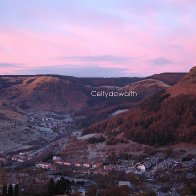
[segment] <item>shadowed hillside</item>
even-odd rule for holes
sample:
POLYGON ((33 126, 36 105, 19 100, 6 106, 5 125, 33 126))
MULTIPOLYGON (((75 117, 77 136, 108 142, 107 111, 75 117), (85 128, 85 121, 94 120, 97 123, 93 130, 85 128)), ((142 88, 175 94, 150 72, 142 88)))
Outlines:
POLYGON ((180 79, 186 75, 186 73, 163 73, 159 74, 155 74, 146 78, 149 79, 147 78, 151 79, 154 79, 162 81, 168 84, 169 85, 173 85, 177 83, 180 79))
POLYGON ((81 112, 85 115, 95 116, 95 120, 104 119, 109 114, 118 109, 125 109, 130 108, 143 99, 169 86, 165 83, 157 80, 148 80, 141 78, 78 78, 69 76, 51 75, 36 75, 34 76, 22 75, 15 76, 0 76, 0 87, 1 91, 0 100, 0 106, 4 109, 9 109, 15 111, 38 110, 47 110, 55 112, 81 112), (109 91, 118 91, 133 90, 138 91, 138 98, 129 98, 119 97, 108 99, 101 97, 91 97, 91 90, 102 91, 100 90, 109 91), (102 118, 96 118, 96 112, 100 117, 102 118))
POLYGON ((190 72, 175 85, 154 95, 146 100, 142 103, 136 108, 131 111, 114 117, 101 123, 97 123, 86 129, 84 133, 100 132, 105 134, 108 140, 114 140, 120 136, 141 143, 153 145, 162 145, 174 143, 185 142, 191 142, 196 143, 195 131, 196 129, 196 90, 195 92, 196 86, 195 80, 196 78, 196 69, 194 66, 190 72))

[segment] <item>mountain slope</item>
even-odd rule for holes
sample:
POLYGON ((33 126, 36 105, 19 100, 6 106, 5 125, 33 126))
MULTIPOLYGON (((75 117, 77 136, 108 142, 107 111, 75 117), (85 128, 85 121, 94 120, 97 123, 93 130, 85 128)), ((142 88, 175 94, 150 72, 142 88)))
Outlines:
POLYGON ((47 76, 33 76, 35 77, 12 78, 8 78, 10 85, 10 87, 1 89, 1 93, 2 92, 0 97, 2 105, 10 107, 17 107, 24 110, 27 109, 31 109, 48 110, 56 112, 63 112, 71 110, 79 110, 83 108, 87 99, 86 90, 78 84, 71 81, 55 77, 47 76), (15 78, 15 83, 12 82, 15 78))
POLYGON ((128 110, 138 105, 142 101, 148 97, 161 90, 168 88, 167 81, 165 82, 156 79, 136 78, 125 78, 127 77, 119 78, 79 78, 70 76, 50 75, 34 75, 30 76, 24 75, 12 76, 0 76, 0 88, 1 92, 0 97, 0 109, 17 112, 24 114, 30 110, 38 110, 64 113, 69 112, 74 113, 79 116, 86 116, 86 118, 81 121, 81 126, 86 127, 98 121, 106 119, 116 112, 128 110), (121 92, 133 90, 137 92, 138 96, 134 97, 112 97, 108 98, 99 96, 95 97, 91 96, 91 92, 96 90, 97 92, 104 91, 108 92, 113 91, 121 92))
POLYGON ((115 89, 104 89, 108 92, 112 91, 116 91, 119 93, 123 93, 133 91, 137 93, 137 96, 132 96, 128 97, 124 96, 110 97, 104 98, 106 97, 91 97, 88 101, 88 108, 83 111, 83 115, 88 116, 88 121, 87 125, 91 124, 94 122, 100 121, 101 120, 106 119, 111 115, 119 111, 125 111, 135 107, 136 106, 142 101, 152 95, 156 93, 169 87, 170 86, 161 81, 150 79, 145 79, 128 85, 127 85, 123 87, 119 87, 115 89))
POLYGON ((181 94, 192 95, 196 95, 196 67, 194 67, 190 70, 189 74, 188 74, 184 77, 175 85, 168 90, 168 91, 172 96, 176 96, 181 94))
POLYGON ((137 94, 141 97, 147 97, 154 94, 155 93, 161 90, 165 89, 169 87, 169 85, 161 81, 153 79, 146 79, 127 85, 126 86, 121 88, 121 89, 118 90, 121 91, 133 91, 137 92, 137 94))
POLYGON ((196 109, 196 91, 195 93, 196 85, 195 81, 196 77, 196 68, 194 67, 188 74, 175 85, 159 93, 154 95, 146 100, 138 107, 130 111, 123 114, 118 115, 110 119, 103 122, 94 124, 85 130, 84 133, 100 132, 103 133, 108 140, 114 139, 120 137, 127 138, 137 142, 152 145, 162 145, 174 143, 185 142, 189 142, 196 143, 196 109))
POLYGON ((162 81, 169 85, 173 85, 175 84, 182 78, 187 74, 185 73, 162 73, 158 74, 155 74, 146 78, 147 79, 154 79, 162 81))
MULTIPOLYGON (((0 99, 0 107, 4 109, 16 110, 22 112, 28 110, 47 110, 55 112, 81 112, 85 115, 94 117, 96 112, 102 119, 116 110, 126 108, 130 108, 143 99, 168 86, 157 80, 141 80, 144 78, 78 78, 66 76, 50 75, 38 75, 36 76, 0 76, 0 88, 1 92, 0 99), (138 92, 138 97, 114 97, 110 98, 100 97, 91 97, 91 91, 125 91, 131 88, 138 92), (132 86, 131 82, 135 82, 132 86), (145 90, 147 86, 149 90, 145 90), (121 86, 125 84, 125 87, 121 86)), ((97 120, 96 116, 94 120, 97 120)))

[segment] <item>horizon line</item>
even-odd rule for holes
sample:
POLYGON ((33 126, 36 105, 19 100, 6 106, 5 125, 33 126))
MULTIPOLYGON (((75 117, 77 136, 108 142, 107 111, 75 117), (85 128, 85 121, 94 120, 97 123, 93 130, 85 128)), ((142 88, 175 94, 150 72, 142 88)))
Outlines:
POLYGON ((58 74, 0 74, 0 77, 14 77, 12 76, 19 77, 23 77, 30 76, 28 77, 39 76, 59 76, 66 77, 83 78, 143 78, 155 75, 166 74, 186 74, 189 72, 163 72, 159 73, 155 73, 150 75, 142 76, 115 76, 108 77, 102 76, 78 76, 58 74))

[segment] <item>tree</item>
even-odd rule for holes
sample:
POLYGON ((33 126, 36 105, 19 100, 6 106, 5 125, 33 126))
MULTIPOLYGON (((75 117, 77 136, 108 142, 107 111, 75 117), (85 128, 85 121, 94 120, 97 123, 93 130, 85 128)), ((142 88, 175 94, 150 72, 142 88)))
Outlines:
POLYGON ((57 194, 58 195, 60 191, 59 192, 60 186, 60 180, 57 180, 55 188, 55 194, 57 194))
POLYGON ((2 192, 2 196, 7 196, 7 185, 4 185, 3 188, 2 192))
POLYGON ((64 194, 66 187, 66 183, 64 178, 62 176, 59 182, 59 194, 64 194))
POLYGON ((92 185, 88 187, 87 196, 92 196, 96 195, 97 191, 97 187, 94 185, 92 185))
POLYGON ((57 180, 56 186, 55 189, 55 193, 58 194, 62 194, 66 193, 69 194, 71 190, 71 185, 70 181, 65 179, 64 179, 62 176, 60 180, 57 180))
POLYGON ((14 188, 14 196, 19 196, 20 193, 19 186, 17 183, 14 188))
POLYGON ((71 188, 71 182, 69 180, 65 180, 65 192, 68 194, 70 194, 71 188))
POLYGON ((121 187, 117 186, 113 186, 109 188, 104 191, 102 195, 105 196, 112 196, 110 195, 115 196, 126 196, 130 195, 129 192, 128 187, 121 187))
POLYGON ((10 184, 8 188, 8 196, 13 196, 13 186, 10 184))
POLYGON ((55 183, 53 178, 51 178, 48 185, 48 195, 51 196, 55 195, 55 183))

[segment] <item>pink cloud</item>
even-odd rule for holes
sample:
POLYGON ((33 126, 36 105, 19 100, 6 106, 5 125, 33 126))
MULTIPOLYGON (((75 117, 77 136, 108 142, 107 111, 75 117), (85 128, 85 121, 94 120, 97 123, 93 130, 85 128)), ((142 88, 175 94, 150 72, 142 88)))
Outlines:
MULTIPOLYGON (((10 63, 16 63, 22 65, 19 67, 0 67, 0 73, 13 73, 15 69, 17 71, 39 67, 39 66, 70 65, 81 67, 96 65, 103 67, 116 68, 125 68, 130 74, 133 73, 143 74, 157 72, 185 70, 187 66, 194 66, 193 64, 196 60, 194 52, 196 48, 196 37, 193 33, 187 36, 187 32, 176 31, 173 28, 169 33, 163 24, 161 26, 153 15, 150 21, 143 24, 132 24, 122 20, 116 20, 108 22, 104 22, 98 25, 88 25, 84 26, 82 22, 70 24, 57 23, 55 27, 60 29, 60 32, 41 32, 33 30, 20 30, 12 28, 5 28, 0 30, 0 56, 1 62, 10 63), (59 58, 66 56, 95 56, 98 55, 112 55, 117 56, 128 57, 132 60, 120 64, 107 61, 103 62, 99 62, 95 61, 90 63, 83 61, 79 62, 69 59, 59 58), (163 57, 168 59, 174 63, 162 66, 150 64, 148 60, 163 57)), ((185 17, 183 21, 182 27, 187 25, 185 17)), ((187 29, 191 31, 191 23, 189 23, 187 29)))

